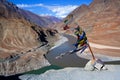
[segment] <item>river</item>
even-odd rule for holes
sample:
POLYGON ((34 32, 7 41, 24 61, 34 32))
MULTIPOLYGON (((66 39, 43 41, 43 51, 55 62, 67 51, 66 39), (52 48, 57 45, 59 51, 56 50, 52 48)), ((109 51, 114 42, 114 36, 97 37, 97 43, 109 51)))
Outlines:
MULTIPOLYGON (((75 53, 70 55, 66 55, 62 58, 58 59, 56 59, 57 56, 61 54, 75 49, 74 45, 72 45, 76 42, 76 38, 70 35, 68 35, 64 34, 64 38, 65 37, 69 40, 65 42, 59 46, 54 48, 55 49, 50 50, 48 54, 46 54, 46 59, 50 62, 51 66, 46 67, 36 70, 35 70, 21 74, 16 75, 7 77, 1 76, 0 79, 2 80, 6 79, 4 80, 19 80, 18 76, 25 74, 30 74, 28 73, 33 74, 41 74, 47 71, 47 70, 54 69, 60 69, 66 67, 84 67, 85 65, 89 60, 84 58, 80 57, 76 54, 75 53)), ((107 64, 113 64, 113 63, 117 65, 119 65, 120 63, 120 61, 111 61, 109 62, 104 62, 107 64)))
POLYGON ((68 35, 63 34, 65 35, 63 36, 68 38, 68 41, 55 48, 48 52, 50 53, 46 54, 47 60, 52 64, 63 67, 81 67, 85 66, 85 64, 89 61, 86 59, 78 57, 75 53, 70 55, 65 55, 63 58, 57 59, 55 57, 61 54, 75 49, 75 46, 72 44, 75 44, 76 40, 76 38, 72 36, 68 35))

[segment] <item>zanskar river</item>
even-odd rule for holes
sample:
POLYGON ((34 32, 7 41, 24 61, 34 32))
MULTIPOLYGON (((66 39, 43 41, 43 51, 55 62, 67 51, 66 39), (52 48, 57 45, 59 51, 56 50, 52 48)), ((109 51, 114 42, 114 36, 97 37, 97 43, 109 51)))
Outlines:
MULTIPOLYGON (((62 36, 68 40, 64 42, 62 42, 63 38, 61 41, 62 43, 58 46, 57 46, 52 49, 50 49, 50 51, 46 54, 46 58, 50 63, 51 65, 46 67, 40 68, 42 69, 35 70, 20 74, 12 76, 7 77, 1 76, 0 79, 3 80, 19 80, 18 76, 25 74, 41 74, 51 69, 55 69, 59 70, 57 69, 62 69, 66 67, 84 67, 85 65, 89 60, 90 59, 86 59, 81 57, 74 53, 74 54, 69 55, 65 55, 63 58, 57 59, 55 58, 58 56, 61 54, 62 54, 75 49, 74 45, 72 44, 75 44, 76 40, 76 38, 70 35, 63 34, 65 35, 62 36)), ((104 63, 109 64, 118 64, 116 65, 120 64, 120 61, 107 61, 104 63)), ((108 58, 104 56, 105 57, 101 56, 100 59, 102 58, 104 60, 108 60, 108 58)), ((82 54, 77 53, 80 55, 82 54)))

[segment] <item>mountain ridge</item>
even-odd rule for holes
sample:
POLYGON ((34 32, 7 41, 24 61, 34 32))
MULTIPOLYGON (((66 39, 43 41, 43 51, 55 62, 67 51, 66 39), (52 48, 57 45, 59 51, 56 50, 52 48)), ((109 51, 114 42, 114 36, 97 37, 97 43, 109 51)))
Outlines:
POLYGON ((29 11, 24 10, 20 9, 20 13, 22 16, 23 14, 25 18, 32 22, 37 24, 38 25, 42 27, 52 27, 49 25, 54 25, 56 23, 61 21, 61 20, 55 17, 51 16, 47 17, 49 16, 43 16, 37 15, 29 11), (34 18, 34 19, 33 20, 33 18, 34 18))

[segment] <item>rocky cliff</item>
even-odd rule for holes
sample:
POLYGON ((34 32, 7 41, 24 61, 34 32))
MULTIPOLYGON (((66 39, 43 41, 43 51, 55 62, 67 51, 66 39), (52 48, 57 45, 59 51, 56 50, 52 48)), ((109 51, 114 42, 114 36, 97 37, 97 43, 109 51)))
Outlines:
MULTIPOLYGON (((96 43, 101 44, 112 46, 120 47, 120 37, 118 37, 120 34, 120 0, 93 0, 93 2, 89 5, 82 5, 74 10, 74 11, 69 14, 69 15, 73 15, 73 20, 68 24, 70 27, 74 27, 74 23, 76 23, 80 25, 87 33, 87 34, 89 41, 96 43)), ((111 53, 111 55, 115 53, 115 55, 119 54, 120 50, 115 50, 110 49, 106 50, 99 50, 98 53, 101 52, 106 54, 111 53)), ((63 23, 65 22, 63 22, 58 25, 59 26, 58 29, 61 28, 61 30, 62 30, 65 24, 63 23)), ((68 18, 68 16, 63 20, 63 21, 68 18)), ((70 31, 66 31, 69 32, 70 34, 70 31)))
POLYGON ((53 46, 54 41, 58 39, 57 38, 54 34, 51 35, 51 33, 54 33, 56 32, 53 30, 52 31, 41 27, 35 24, 24 17, 24 15, 20 14, 19 9, 19 8, 12 3, 8 2, 5 0, 0 0, 0 75, 6 75, 6 76, 20 73, 36 69, 49 65, 49 64, 45 58, 43 56, 48 50, 51 46, 51 43, 53 46))

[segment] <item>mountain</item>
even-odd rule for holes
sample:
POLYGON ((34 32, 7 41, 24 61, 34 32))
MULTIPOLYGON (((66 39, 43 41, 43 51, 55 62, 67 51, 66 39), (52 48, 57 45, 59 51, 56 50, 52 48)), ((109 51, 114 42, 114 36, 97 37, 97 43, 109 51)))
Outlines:
POLYGON ((51 24, 51 26, 54 25, 56 23, 61 21, 61 20, 55 17, 51 16, 40 16, 33 13, 32 12, 21 9, 19 9, 20 14, 22 15, 27 19, 32 22, 37 24, 38 25, 42 27, 50 27, 51 24))
POLYGON ((49 23, 48 27, 52 27, 56 24, 62 21, 62 20, 56 17, 52 16, 42 16, 42 17, 45 21, 49 23), (51 23, 51 21, 52 21, 52 22, 51 23))
MULTIPOLYGON (((20 9, 15 5, 14 4, 9 2, 5 0, 0 0, 0 75, 4 75, 6 76, 20 73, 36 69, 49 65, 48 61, 45 59, 43 55, 47 52, 50 47, 52 47, 51 44, 53 45, 57 38, 53 33, 56 31, 45 28, 44 28, 30 21, 22 14, 21 13, 20 9), (47 41, 48 43, 50 45, 47 45, 47 41)), ((33 17, 32 17, 33 19, 35 18, 33 17)))
MULTIPOLYGON (((89 41, 92 42, 99 44, 101 44, 111 46, 120 47, 120 37, 118 37, 120 34, 120 0, 93 0, 93 2, 89 5, 84 5, 84 4, 80 6, 70 13, 60 24, 57 25, 60 27, 57 27, 60 32, 60 28, 63 32, 63 28, 65 24, 64 25, 64 20, 66 20, 69 16, 69 15, 73 15, 73 17, 72 21, 67 24, 71 27, 74 27, 75 24, 73 23, 77 23, 78 24, 86 31, 89 41)), ((118 49, 107 49, 103 50, 97 49, 93 49, 94 52, 106 54, 112 55, 112 54, 116 55, 119 54, 120 50, 118 49)), ((72 33, 68 30, 67 32, 72 34, 74 33, 72 33)))
POLYGON ((42 16, 42 17, 47 19, 53 22, 53 23, 57 23, 62 21, 62 20, 54 16, 42 16))

